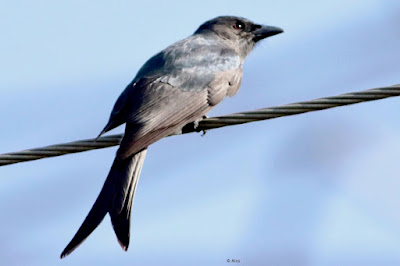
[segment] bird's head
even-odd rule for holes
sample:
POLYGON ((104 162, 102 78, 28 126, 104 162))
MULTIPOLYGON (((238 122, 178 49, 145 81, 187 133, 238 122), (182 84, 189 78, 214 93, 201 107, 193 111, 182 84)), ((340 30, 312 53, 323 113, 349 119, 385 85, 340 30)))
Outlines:
POLYGON ((244 58, 249 54, 257 42, 263 39, 284 32, 280 27, 268 26, 256 24, 249 20, 244 18, 231 16, 220 16, 204 23, 196 30, 195 34, 216 34, 227 43, 235 48, 244 58))

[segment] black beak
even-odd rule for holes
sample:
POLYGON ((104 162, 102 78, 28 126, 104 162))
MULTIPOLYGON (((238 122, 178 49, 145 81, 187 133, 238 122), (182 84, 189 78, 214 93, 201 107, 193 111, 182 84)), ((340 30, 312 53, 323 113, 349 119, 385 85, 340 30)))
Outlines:
POLYGON ((257 25, 257 27, 253 32, 254 36, 253 40, 256 42, 257 42, 265 38, 273 36, 284 32, 282 28, 271 26, 257 25))

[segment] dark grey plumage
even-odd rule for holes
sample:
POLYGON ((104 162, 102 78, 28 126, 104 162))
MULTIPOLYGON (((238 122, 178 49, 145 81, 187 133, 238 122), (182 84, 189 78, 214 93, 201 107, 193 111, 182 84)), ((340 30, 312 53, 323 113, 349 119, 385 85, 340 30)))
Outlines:
POLYGON ((100 223, 107 213, 109 213, 118 240, 123 249, 127 250, 129 243, 130 214, 134 195, 147 149, 149 145, 165 137, 178 131, 185 125, 200 119, 209 111, 226 97, 235 95, 239 88, 242 76, 242 67, 244 60, 259 40, 283 32, 280 28, 258 25, 244 18, 226 16, 216 18, 206 22, 192 35, 168 47, 148 60, 139 71, 136 76, 119 97, 112 111, 109 121, 99 136, 120 125, 126 123, 125 135, 117 152, 115 160, 103 187, 90 212, 74 237, 62 253, 62 258, 71 253, 100 223))

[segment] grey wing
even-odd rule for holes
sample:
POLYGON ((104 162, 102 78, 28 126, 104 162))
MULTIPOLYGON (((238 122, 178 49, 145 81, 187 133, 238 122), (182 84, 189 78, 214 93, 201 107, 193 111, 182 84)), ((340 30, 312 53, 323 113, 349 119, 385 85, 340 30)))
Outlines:
POLYGON ((126 158, 162 138, 172 134, 187 124, 205 115, 211 108, 207 100, 208 94, 207 90, 196 91, 184 90, 166 83, 162 82, 159 79, 146 85, 142 88, 137 88, 134 93, 135 99, 134 104, 126 107, 129 114, 127 117, 127 123, 124 137, 120 145, 117 156, 122 159, 126 158))
POLYGON ((148 60, 145 64, 139 71, 137 75, 133 81, 129 84, 121 94, 117 100, 110 115, 109 121, 102 131, 98 137, 107 132, 127 122, 128 111, 127 107, 133 104, 136 106, 141 103, 131 102, 137 100, 135 96, 137 88, 141 88, 155 80, 161 75, 163 74, 163 68, 165 64, 163 57, 163 52, 160 52, 148 60))
POLYGON ((130 105, 127 112, 132 115, 127 117, 127 124, 124 137, 117 154, 122 159, 126 158, 162 138, 172 134, 179 130, 185 125, 203 117, 210 110, 227 96, 232 96, 237 90, 240 85, 242 70, 240 68, 232 70, 228 70, 223 72, 219 72, 214 76, 214 80, 208 84, 206 88, 202 90, 183 90, 168 83, 161 82, 162 78, 156 80, 148 84, 143 88, 136 90, 136 103, 140 103, 140 105, 130 105))

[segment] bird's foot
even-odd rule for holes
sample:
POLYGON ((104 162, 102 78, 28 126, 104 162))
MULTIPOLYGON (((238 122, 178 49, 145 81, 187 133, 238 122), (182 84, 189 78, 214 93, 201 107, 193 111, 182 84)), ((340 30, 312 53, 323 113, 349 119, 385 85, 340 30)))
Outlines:
POLYGON ((198 132, 202 132, 201 137, 202 135, 202 137, 206 135, 207 131, 208 130, 198 130, 199 125, 200 121, 208 118, 208 116, 204 115, 203 114, 202 118, 198 119, 193 122, 193 126, 196 131, 198 132))
POLYGON ((209 118, 205 115, 200 118, 192 122, 187 124, 181 129, 181 133, 184 134, 182 133, 199 132, 203 132, 202 135, 203 136, 205 135, 206 131, 206 130, 199 129, 199 123, 204 119, 209 118))

